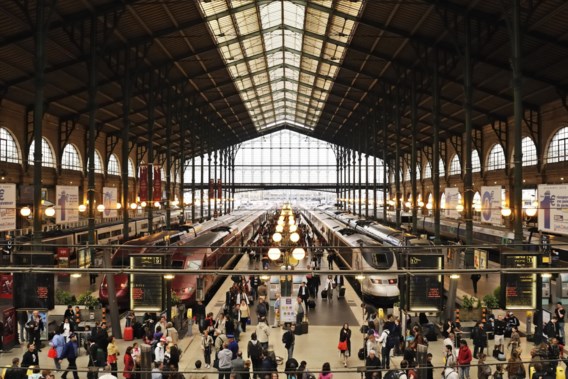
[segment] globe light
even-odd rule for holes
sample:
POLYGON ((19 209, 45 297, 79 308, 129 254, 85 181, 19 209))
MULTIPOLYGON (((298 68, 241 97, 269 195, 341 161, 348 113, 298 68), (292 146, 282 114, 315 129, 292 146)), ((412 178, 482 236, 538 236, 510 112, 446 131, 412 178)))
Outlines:
POLYGON ((290 235, 290 240, 294 243, 298 242, 300 238, 299 234, 295 232, 290 235))
POLYGON ((154 207, 156 208, 160 208, 161 205, 159 201, 155 201, 157 202, 154 202, 154 207))
POLYGON ((285 221, 283 220, 278 220, 277 224, 278 226, 282 226, 285 225, 285 221))
POLYGON ((365 279, 365 276, 363 274, 359 274, 355 276, 355 279, 359 281, 361 281, 365 279))
POLYGON ((292 234, 293 233, 297 231, 297 225, 290 225, 289 230, 292 234))
POLYGON ((480 203, 477 203, 473 204, 473 207, 476 212, 480 212, 482 208, 482 205, 480 203))
POLYGON ((502 208, 501 211, 502 216, 507 217, 508 217, 512 214, 512 210, 510 208, 506 207, 504 208, 502 208))
POLYGON ((295 259, 299 261, 305 258, 305 255, 306 253, 304 249, 300 247, 296 247, 292 252, 292 255, 295 259))
POLYGON ((52 207, 50 207, 45 209, 45 215, 48 217, 53 217, 55 214, 55 209, 52 207))
POLYGON ((133 210, 136 210, 138 206, 135 202, 134 202, 130 204, 130 208, 133 210))
POLYGON ((464 206, 461 204, 457 204, 456 209, 457 212, 463 212, 464 210, 464 206))
POLYGON ((424 205, 425 205, 423 201, 419 201, 418 204, 419 207, 424 207, 424 205))
POLYGON ((535 207, 532 206, 525 209, 525 214, 529 217, 534 217, 537 213, 538 209, 535 207))
POLYGON ((146 201, 142 201, 140 205, 142 208, 148 207, 147 206, 147 202, 146 201))
POLYGON ((274 233, 272 237, 272 240, 277 243, 281 241, 282 240, 282 236, 281 234, 277 232, 278 233, 274 233))
POLYGON ((105 208, 106 207, 102 204, 99 204, 97 207, 97 211, 101 213, 104 212, 105 208))
POLYGON ((166 280, 173 280, 175 277, 175 275, 173 274, 166 274, 162 277, 166 280))
POLYGON ((427 209, 430 210, 433 208, 433 204, 431 203, 427 203, 426 206, 427 209))
POLYGON ((87 208, 85 204, 80 204, 78 207, 79 212, 85 212, 87 208))
POLYGON ((116 208, 117 210, 122 208, 122 207, 121 203, 116 203, 116 208))
POLYGON ((405 202, 405 206, 408 208, 410 208, 412 204, 410 203, 412 202, 409 201, 405 202))
POLYGON ((281 253, 280 249, 276 248, 273 247, 268 250, 268 255, 269 259, 274 260, 272 261, 280 259, 281 253))
POLYGON ((284 229, 283 225, 277 225, 275 229, 277 233, 282 233, 284 229))
POLYGON ((294 225, 295 223, 295 222, 294 218, 290 217, 288 224, 289 225, 294 225))
POLYGON ((20 211, 20 214, 25 217, 28 217, 31 213, 31 209, 27 206, 23 207, 20 211))

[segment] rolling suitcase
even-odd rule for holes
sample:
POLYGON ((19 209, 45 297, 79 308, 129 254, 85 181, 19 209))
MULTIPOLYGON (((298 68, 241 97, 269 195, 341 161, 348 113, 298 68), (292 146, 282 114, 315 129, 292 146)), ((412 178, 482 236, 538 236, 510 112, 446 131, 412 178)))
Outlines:
POLYGON ((300 326, 301 326, 302 330, 302 334, 308 334, 309 325, 307 321, 303 321, 300 326))
POLYGON ((315 300, 310 298, 307 303, 308 307, 308 308, 313 309, 316 307, 316 304, 315 300))
POLYGON ((133 328, 129 326, 130 327, 125 327, 124 331, 124 335, 123 337, 124 341, 131 341, 134 339, 134 335, 133 328))
POLYGON ((322 290, 321 293, 322 299, 327 299, 327 294, 328 294, 327 290, 322 290))
POLYGON ((338 293, 338 299, 346 297, 345 296, 345 291, 346 291, 345 287, 340 287, 338 293))
POLYGON ((294 332, 295 335, 302 335, 303 333, 302 323, 298 324, 297 324, 295 329, 294 332))

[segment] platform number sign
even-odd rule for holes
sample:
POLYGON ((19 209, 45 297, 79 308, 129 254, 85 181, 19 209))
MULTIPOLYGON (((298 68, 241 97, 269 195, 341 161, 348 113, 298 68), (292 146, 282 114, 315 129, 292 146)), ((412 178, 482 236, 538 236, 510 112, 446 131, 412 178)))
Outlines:
MULTIPOLYGON (((163 278, 161 274, 151 275, 143 275, 131 274, 130 279, 130 289, 131 309, 141 311, 161 311, 163 306, 163 278)), ((155 269, 159 269, 163 268, 163 256, 148 256, 130 256, 131 268, 155 269)))
MULTIPOLYGON (((407 277, 408 283, 408 309, 411 311, 439 311, 442 309, 443 297, 442 276, 433 274, 435 275, 412 275, 407 277)), ((434 254, 430 255, 426 254, 412 255, 408 257, 408 269, 424 269, 428 268, 437 269, 442 269, 442 256, 434 254)))
MULTIPOLYGON (((502 275, 501 284, 501 298, 505 300, 505 309, 534 309, 536 306, 536 289, 537 279, 535 274, 531 273, 506 273, 502 275)), ((516 254, 504 256, 504 268, 536 268, 538 257, 534 255, 516 254)))

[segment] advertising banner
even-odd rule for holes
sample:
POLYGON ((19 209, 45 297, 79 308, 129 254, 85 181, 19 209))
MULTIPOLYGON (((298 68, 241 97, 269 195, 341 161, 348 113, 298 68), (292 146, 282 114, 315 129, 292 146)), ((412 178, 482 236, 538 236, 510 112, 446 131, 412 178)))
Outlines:
POLYGON ((13 297, 13 275, 8 273, 4 273, 0 274, 0 298, 5 299, 12 299, 13 297))
POLYGON ((162 168, 158 165, 154 165, 153 168, 153 200, 154 202, 159 201, 161 201, 162 195, 161 169, 162 168))
POLYGON ((79 192, 77 186, 66 186, 56 185, 56 203, 55 207, 56 215, 56 224, 71 222, 79 222, 79 212, 78 208, 79 204, 79 192))
POLYGON ((474 268, 477 269, 487 269, 487 252, 486 250, 478 249, 474 249, 474 268))
POLYGON ((502 225, 501 205, 502 201, 501 194, 502 194, 502 190, 501 186, 481 186, 481 221, 484 223, 488 223, 494 225, 502 225))
POLYGON ((292 297, 282 297, 280 305, 280 323, 292 323, 296 321, 296 315, 294 311, 294 303, 296 299, 292 297))
POLYGON ((148 201, 148 165, 143 164, 145 165, 140 165, 139 172, 139 193, 140 201, 148 201))
POLYGON ((456 208, 459 203, 459 192, 458 188, 445 188, 445 216, 450 218, 454 218, 456 219, 460 217, 460 215, 456 208))
POLYGON ((118 216, 117 205, 117 199, 118 193, 117 188, 113 187, 103 187, 103 204, 105 208, 103 214, 103 218, 112 218, 118 216))
POLYGON ((9 349, 15 345, 17 341, 17 318, 16 309, 12 307, 3 310, 3 321, 4 325, 3 342, 3 349, 9 349))
POLYGON ((568 185, 546 185, 538 185, 538 227, 539 231, 555 233, 568 235, 568 185))
POLYGON ((16 184, 8 183, 0 184, 0 231, 12 230, 16 229, 16 184))

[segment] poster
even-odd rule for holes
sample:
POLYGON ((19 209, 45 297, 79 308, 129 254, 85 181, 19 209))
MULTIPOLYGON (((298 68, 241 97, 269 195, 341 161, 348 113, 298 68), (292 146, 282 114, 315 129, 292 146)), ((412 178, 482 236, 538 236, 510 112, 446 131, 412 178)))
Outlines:
POLYGON ((56 185, 56 199, 55 203, 56 219, 56 224, 72 222, 79 222, 79 192, 77 186, 66 186, 56 185))
POLYGON ((0 186, 0 231, 12 230, 16 229, 16 184, 8 183, 2 183, 0 186))
POLYGON ((445 188, 445 210, 444 212, 446 217, 458 219, 460 216, 459 212, 456 209, 457 205, 459 204, 460 196, 458 188, 445 188))
POLYGON ((501 186, 481 186, 481 221, 484 223, 488 223, 494 225, 502 225, 501 204, 502 200, 501 196, 502 192, 501 186))
POLYGON ((538 185, 538 227, 539 231, 568 235, 568 185, 546 185, 538 185))
POLYGON ((3 310, 3 320, 4 326, 3 341, 4 349, 8 348, 8 349, 15 345, 17 341, 17 323, 16 308, 8 308, 3 310))
POLYGON ((117 205, 117 199, 118 193, 117 188, 113 187, 103 187, 103 195, 102 193, 103 200, 103 204, 105 208, 103 212, 103 218, 113 218, 118 216, 117 205))
POLYGON ((478 249, 474 249, 474 268, 477 269, 487 269, 487 252, 486 250, 478 249))
POLYGON ((139 168, 139 194, 140 202, 144 202, 148 201, 148 165, 144 164, 142 164, 139 168))
POLYGON ((294 311, 294 303, 295 299, 292 297, 281 297, 280 314, 280 323, 296 323, 296 315, 294 311))
POLYGON ((0 275, 0 298, 3 299, 12 299, 13 297, 13 274, 3 273, 1 274, 0 275))
POLYGON ((153 168, 153 200, 154 202, 159 201, 157 202, 161 201, 162 197, 161 167, 158 165, 154 165, 153 168))

